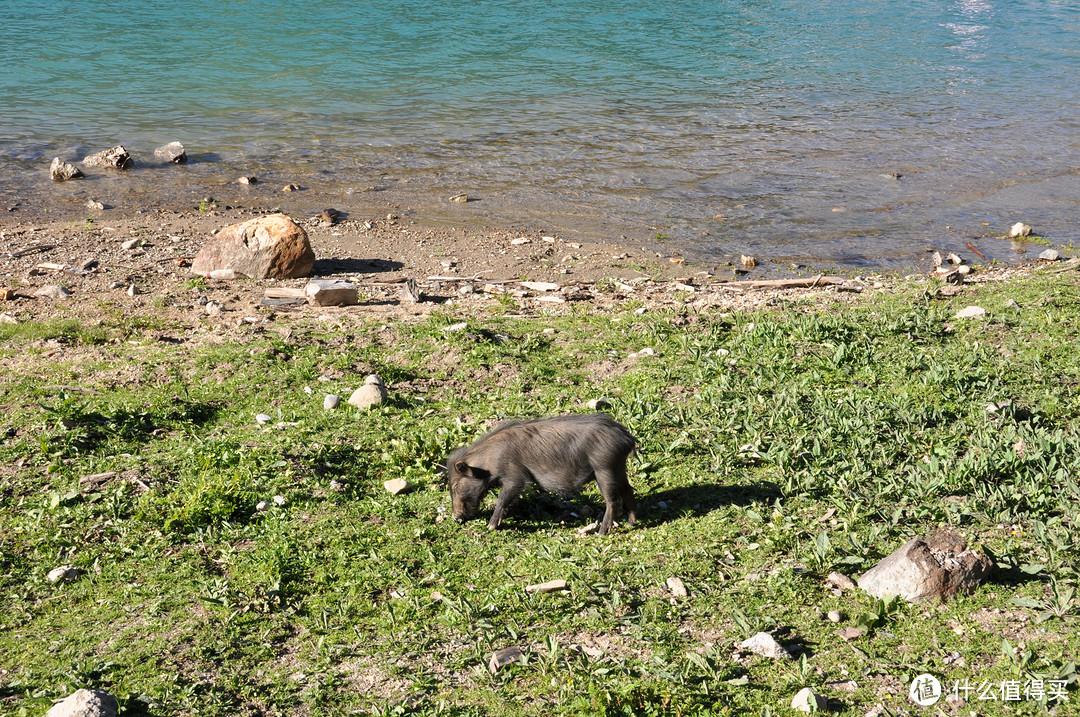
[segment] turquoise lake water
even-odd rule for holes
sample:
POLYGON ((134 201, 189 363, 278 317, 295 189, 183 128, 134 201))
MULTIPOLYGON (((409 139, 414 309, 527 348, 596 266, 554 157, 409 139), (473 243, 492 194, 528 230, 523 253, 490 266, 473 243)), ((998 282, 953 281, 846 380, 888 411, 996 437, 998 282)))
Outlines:
POLYGON ((161 0, 24 0, 0 5, 0 197, 11 218, 43 206, 74 207, 91 195, 121 206, 153 196, 203 196, 243 173, 260 177, 268 206, 306 201, 272 192, 288 181, 318 190, 319 200, 343 210, 391 200, 442 218, 528 224, 582 237, 661 241, 692 256, 720 261, 743 252, 779 262, 817 260, 860 266, 900 266, 921 258, 927 246, 953 249, 977 238, 997 257, 1011 259, 1016 248, 990 238, 1022 219, 1056 243, 1080 241, 1080 3, 1050 0, 669 0, 665 2, 476 0, 467 4, 416 0, 177 2, 161 0), (87 182, 52 185, 46 175, 53 155, 73 160, 120 142, 133 153, 138 167, 123 177, 93 175, 87 182), (152 158, 153 148, 177 138, 193 159, 187 167, 162 169, 152 158), (445 198, 460 191, 478 200, 450 207, 445 198))

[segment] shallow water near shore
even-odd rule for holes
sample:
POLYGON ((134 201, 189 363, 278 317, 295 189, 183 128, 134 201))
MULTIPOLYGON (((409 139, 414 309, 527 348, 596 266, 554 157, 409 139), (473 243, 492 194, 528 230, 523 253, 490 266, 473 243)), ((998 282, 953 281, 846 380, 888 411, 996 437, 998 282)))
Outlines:
POLYGON ((710 262, 749 252, 772 262, 823 262, 852 267, 894 268, 924 262, 926 248, 963 249, 970 240, 991 258, 1014 260, 1015 248, 997 237, 1023 219, 1056 245, 1080 240, 1080 9, 1068 2, 969 0, 929 3, 674 0, 653 8, 623 1, 565 0, 540 6, 508 0, 482 0, 466 8, 438 2, 213 3, 121 0, 74 6, 31 0, 0 7, 0 24, 15 41, 0 44, 0 195, 7 223, 44 210, 79 215, 90 196, 115 207, 190 203, 219 194, 299 212, 325 205, 360 214, 387 205, 407 206, 430 221, 538 226, 568 236, 648 242, 710 262), (71 161, 119 142, 134 153, 136 169, 121 176, 96 169, 85 181, 52 185, 46 168, 54 155, 71 161), (178 138, 193 158, 185 167, 162 167, 153 159, 153 148, 178 138), (258 176, 262 184, 242 189, 228 183, 241 174, 258 176), (463 191, 475 201, 451 205, 446 198, 463 191), (287 182, 309 191, 281 195, 287 182))

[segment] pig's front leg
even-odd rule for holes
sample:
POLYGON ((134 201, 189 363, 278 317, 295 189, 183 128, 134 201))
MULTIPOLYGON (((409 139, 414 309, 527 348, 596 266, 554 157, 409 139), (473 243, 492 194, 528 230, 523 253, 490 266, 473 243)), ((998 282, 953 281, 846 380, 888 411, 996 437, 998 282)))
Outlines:
POLYGON ((528 475, 514 470, 501 478, 501 488, 491 517, 488 524, 489 530, 494 530, 499 526, 505 513, 516 499, 523 493, 529 482, 528 475))

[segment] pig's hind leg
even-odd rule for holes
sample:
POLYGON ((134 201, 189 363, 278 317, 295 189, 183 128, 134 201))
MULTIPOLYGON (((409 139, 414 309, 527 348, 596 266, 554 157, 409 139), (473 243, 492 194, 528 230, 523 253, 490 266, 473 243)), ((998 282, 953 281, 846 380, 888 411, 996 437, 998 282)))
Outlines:
POLYGON ((606 509, 598 532, 599 536, 608 534, 613 524, 617 508, 620 501, 628 514, 627 521, 628 526, 633 525, 636 517, 636 504, 633 491, 627 479, 625 465, 612 468, 596 468, 595 473, 597 483, 606 505, 606 509))

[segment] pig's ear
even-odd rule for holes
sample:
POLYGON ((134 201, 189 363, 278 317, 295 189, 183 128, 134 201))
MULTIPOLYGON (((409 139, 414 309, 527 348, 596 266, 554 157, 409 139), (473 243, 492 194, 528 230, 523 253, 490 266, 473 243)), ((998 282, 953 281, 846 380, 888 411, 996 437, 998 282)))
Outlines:
POLYGON ((458 460, 454 465, 454 469, 459 473, 466 476, 472 477, 472 469, 464 460, 458 460))

